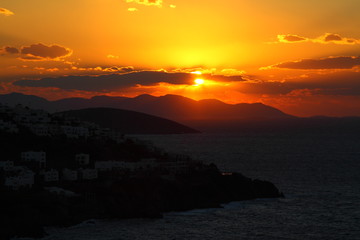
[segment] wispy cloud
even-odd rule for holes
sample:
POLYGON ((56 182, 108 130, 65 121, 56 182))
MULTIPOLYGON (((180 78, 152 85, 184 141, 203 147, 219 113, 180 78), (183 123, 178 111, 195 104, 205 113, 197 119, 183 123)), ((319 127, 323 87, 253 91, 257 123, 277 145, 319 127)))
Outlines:
POLYGON ((278 41, 272 43, 291 43, 310 42, 324 44, 328 44, 330 43, 342 45, 349 45, 360 44, 360 39, 345 37, 335 33, 326 33, 316 38, 310 38, 293 34, 277 35, 277 36, 278 41))
POLYGON ((263 70, 268 69, 279 68, 292 69, 311 70, 315 69, 316 70, 339 69, 351 69, 355 67, 360 65, 360 57, 350 56, 342 56, 340 57, 332 57, 317 59, 304 59, 297 61, 293 61, 285 62, 277 64, 264 68, 262 68, 263 70))
POLYGON ((128 11, 133 12, 138 11, 138 9, 136 8, 128 8, 128 11))
POLYGON ((12 54, 18 54, 19 52, 19 50, 17 48, 8 46, 3 47, 1 50, 0 48, 0 53, 1 55, 12 54))
POLYGON ((153 6, 162 7, 163 1, 161 0, 124 0, 128 3, 135 3, 149 6, 153 6))
POLYGON ((0 8, 0 15, 10 16, 15 14, 13 12, 9 10, 4 8, 0 8))
POLYGON ((22 47, 21 50, 21 54, 22 54, 26 56, 21 58, 26 59, 26 57, 29 57, 34 59, 35 60, 58 60, 69 56, 72 54, 72 50, 69 49, 62 46, 56 45, 47 46, 41 43, 37 43, 39 44, 33 44, 29 46, 22 47))
POLYGON ((70 49, 59 45, 52 45, 48 46, 41 43, 33 44, 29 46, 23 46, 20 48, 10 46, 6 46, 1 49, 0 50, 1 55, 9 55, 19 57, 20 60, 29 61, 58 61, 70 56, 74 52, 70 49))
MULTIPOLYGON (((193 74, 176 72, 171 73, 160 71, 134 71, 134 69, 130 67, 131 68, 112 69, 118 71, 132 71, 134 72, 122 74, 115 74, 95 76, 68 76, 53 78, 44 78, 40 80, 23 80, 13 83, 18 86, 35 87, 54 87, 66 90, 97 91, 95 92, 109 92, 121 89, 142 86, 156 86, 161 83, 165 83, 173 85, 194 85, 194 80, 198 77, 193 74)), ((239 82, 245 80, 240 76, 226 76, 222 75, 202 74, 203 78, 219 82, 239 82)), ((111 72, 110 68, 107 72, 111 72)))
POLYGON ((80 72, 84 72, 87 74, 98 74, 103 72, 112 73, 125 73, 134 72, 135 70, 133 66, 127 66, 123 67, 115 66, 103 66, 85 67, 77 66, 73 66, 72 65, 71 70, 79 71, 80 72))
POLYGON ((111 54, 108 54, 106 57, 110 59, 119 59, 119 56, 111 54))
POLYGON ((279 42, 283 43, 287 43, 302 42, 308 41, 310 39, 296 35, 290 34, 286 34, 288 35, 278 35, 277 37, 279 42))

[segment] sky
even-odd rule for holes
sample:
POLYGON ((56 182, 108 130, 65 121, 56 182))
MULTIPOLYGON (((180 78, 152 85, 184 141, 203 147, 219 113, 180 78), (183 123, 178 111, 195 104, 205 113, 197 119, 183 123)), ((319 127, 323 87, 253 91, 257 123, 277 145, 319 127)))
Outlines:
POLYGON ((360 13, 360 0, 305 0, 299 1, 277 0, 196 0, 51 0, 0 0, 0 94, 18 92, 40 96, 52 100, 70 97, 91 97, 97 95, 122 96, 132 97, 142 94, 151 94, 155 96, 174 94, 192 98, 196 100, 213 98, 229 103, 249 103, 260 102, 297 116, 325 115, 330 116, 360 116, 360 13))

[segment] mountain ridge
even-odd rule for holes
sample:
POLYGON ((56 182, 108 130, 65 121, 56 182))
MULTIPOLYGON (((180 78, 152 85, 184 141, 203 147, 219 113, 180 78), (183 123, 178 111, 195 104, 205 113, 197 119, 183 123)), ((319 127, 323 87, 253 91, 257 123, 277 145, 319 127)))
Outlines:
POLYGON ((10 105, 22 104, 34 108, 38 108, 53 112, 99 107, 114 108, 136 111, 169 119, 176 121, 191 120, 220 119, 218 120, 231 119, 273 119, 294 118, 294 116, 289 115, 275 108, 259 103, 252 103, 228 104, 215 99, 205 99, 197 101, 186 97, 170 94, 158 97, 147 94, 140 95, 133 98, 123 97, 116 97, 100 95, 89 98, 66 98, 53 101, 49 101, 43 98, 32 95, 27 95, 19 93, 11 93, 9 94, 0 95, 0 101, 10 105))
POLYGON ((40 97, 18 93, 12 93, 8 94, 0 95, 0 103, 4 103, 13 106, 19 103, 35 109, 43 109, 49 112, 59 112, 91 108, 110 108, 134 111, 164 118, 203 132, 262 132, 267 131, 300 132, 321 132, 325 133, 330 131, 345 132, 360 131, 360 117, 336 117, 316 116, 303 118, 289 115, 275 108, 259 103, 247 104, 249 103, 228 104, 215 99, 205 99, 197 101, 192 99, 177 95, 167 95, 158 97, 147 94, 140 95, 134 98, 122 97, 115 97, 102 95, 93 97, 88 99, 84 98, 67 98, 54 101, 49 101, 40 97))

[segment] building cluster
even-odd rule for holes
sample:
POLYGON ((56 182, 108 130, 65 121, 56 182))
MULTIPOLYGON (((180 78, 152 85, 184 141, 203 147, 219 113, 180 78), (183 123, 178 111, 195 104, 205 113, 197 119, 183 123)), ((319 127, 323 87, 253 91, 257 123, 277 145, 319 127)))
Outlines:
MULTIPOLYGON (((20 158, 14 161, 0 159, 0 186, 15 190, 37 186, 53 187, 63 183, 95 180, 99 178, 110 176, 117 178, 125 174, 133 176, 147 172, 157 172, 160 176, 169 177, 173 177, 178 174, 185 174, 191 170, 189 157, 175 155, 161 160, 154 158, 144 158, 137 161, 112 160, 90 161, 90 155, 83 153, 74 154, 73 162, 65 161, 61 167, 53 168, 53 159, 47 159, 47 154, 43 151, 26 151, 18 153, 20 158)), ((94 138, 98 140, 107 140, 112 139, 119 144, 125 140, 122 134, 99 126, 93 123, 80 121, 75 118, 71 118, 64 116, 52 115, 42 110, 33 110, 18 104, 14 109, 0 104, 0 133, 22 133, 23 129, 26 129, 37 136, 46 137, 51 137, 63 135, 70 139, 81 139, 94 138)), ((136 144, 144 144, 135 139, 130 139, 136 144)))
MULTIPOLYGON (((0 161, 0 171, 1 181, 5 187, 7 187, 16 190, 23 187, 31 188, 35 184, 43 184, 48 185, 52 183, 58 183, 62 181, 67 181, 90 180, 99 178, 97 169, 91 168, 78 168, 73 170, 65 168, 61 169, 47 168, 46 152, 41 151, 37 152, 33 151, 21 152, 21 159, 16 166, 14 161, 0 161)), ((89 154, 77 154, 75 157, 76 161, 80 158, 86 157, 85 158, 89 159, 89 154)))
POLYGON ((71 117, 52 115, 43 110, 36 110, 18 105, 13 108, 0 104, 0 131, 11 133, 18 133, 20 127, 24 127, 31 131, 34 134, 38 136, 53 136, 64 135, 70 139, 76 139, 93 137, 99 139, 111 139, 119 143, 123 141, 123 137, 121 133, 112 130, 108 128, 103 128, 94 123, 87 122, 78 120, 78 119, 71 117))
POLYGON ((95 180, 102 176, 111 176, 113 172, 118 176, 122 176, 118 173, 130 173, 134 174, 157 170, 166 172, 166 176, 180 174, 186 174, 190 169, 189 163, 188 159, 179 157, 165 161, 159 161, 154 158, 145 158, 135 162, 121 161, 100 161, 90 162, 90 155, 82 153, 76 154, 74 159, 76 168, 66 168, 56 169, 47 167, 46 152, 41 151, 37 152, 33 151, 21 152, 21 159, 16 166, 14 161, 0 161, 0 182, 4 186, 11 189, 16 190, 23 188, 31 188, 37 184, 46 186, 50 186, 65 182, 73 182, 80 181, 95 180))

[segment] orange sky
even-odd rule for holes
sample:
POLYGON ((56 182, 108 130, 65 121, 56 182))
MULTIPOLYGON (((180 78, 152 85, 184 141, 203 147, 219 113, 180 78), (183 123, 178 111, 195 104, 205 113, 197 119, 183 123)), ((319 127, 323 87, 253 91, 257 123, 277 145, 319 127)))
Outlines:
POLYGON ((265 0, 240 1, 236 0, 215 1, 165 0, 68 0, 56 1, 34 0, 1 0, 0 5, 0 94, 16 91, 56 99, 72 96, 88 97, 101 94, 121 96, 134 96, 145 93, 156 95, 177 94, 197 99, 214 98, 230 103, 247 102, 260 102, 279 108, 287 113, 300 116, 323 115, 335 116, 360 115, 360 34, 358 30, 360 1, 356 0, 303 1, 265 0), (123 78, 114 77, 118 83, 104 86, 104 80, 108 74, 123 74, 137 77, 125 84, 123 78), (155 71, 168 74, 151 75, 151 80, 147 74, 133 75, 130 72, 155 71), (203 73, 179 75, 181 79, 175 78, 177 72, 188 73, 197 71, 203 73), (65 76, 99 76, 95 78, 80 79, 65 76), (193 81, 199 77, 205 82, 199 85, 193 81), (35 83, 18 80, 41 80, 35 83), (55 80, 43 79, 54 76, 55 80))

